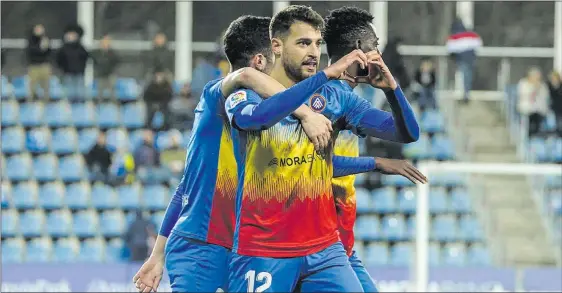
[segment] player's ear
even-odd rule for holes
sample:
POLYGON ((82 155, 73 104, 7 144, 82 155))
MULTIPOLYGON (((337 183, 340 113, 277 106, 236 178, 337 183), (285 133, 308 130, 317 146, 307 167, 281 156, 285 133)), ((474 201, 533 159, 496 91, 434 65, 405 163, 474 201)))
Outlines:
POLYGON ((253 58, 252 62, 254 66, 254 67, 260 71, 264 71, 267 65, 268 60, 267 59, 263 54, 256 54, 253 58))
POLYGON ((277 56, 281 55, 283 48, 283 42, 281 39, 277 38, 272 38, 271 40, 271 44, 272 52, 273 52, 275 56, 277 56))

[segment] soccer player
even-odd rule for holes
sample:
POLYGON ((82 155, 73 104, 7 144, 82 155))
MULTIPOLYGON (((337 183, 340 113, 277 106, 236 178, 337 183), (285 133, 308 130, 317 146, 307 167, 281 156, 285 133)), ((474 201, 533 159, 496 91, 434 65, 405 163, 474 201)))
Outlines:
MULTIPOLYGON (((250 66, 267 73, 274 62, 269 40, 269 18, 246 16, 235 20, 230 26, 225 36, 225 50, 234 69, 239 69, 222 80, 215 80, 206 85, 197 109, 192 138, 189 142, 184 175, 168 207, 156 244, 150 257, 133 279, 139 291, 148 292, 158 288, 165 260, 170 278, 173 292, 213 292, 224 287, 229 250, 232 244, 234 217, 234 198, 236 187, 236 168, 230 135, 230 127, 224 116, 223 97, 233 91, 239 84, 248 87, 253 87, 265 96, 270 96, 278 92, 268 89, 276 87, 271 82, 278 83, 263 73, 250 74, 254 71, 241 67, 250 66)), ((293 113, 300 117, 304 132, 318 133, 316 143, 320 148, 329 141, 319 129, 329 130, 331 123, 321 115, 313 112, 305 105, 293 113)), ((296 99, 303 101, 322 85, 326 83, 327 79, 310 79, 272 97, 272 101, 296 99)), ((331 70, 330 76, 339 76, 353 61, 362 61, 357 57, 338 67, 338 71, 331 70)), ((281 108, 271 109, 275 112, 284 111, 283 117, 289 115, 292 111, 281 108)), ((266 124, 270 123, 271 115, 264 115, 259 119, 266 124)))
MULTIPOLYGON (((355 7, 343 7, 332 11, 325 17, 325 27, 324 38, 330 63, 334 61, 357 48, 357 41, 359 40, 363 50, 368 51, 376 50, 379 42, 372 24, 373 16, 366 11, 355 7)), ((334 196, 336 200, 336 208, 338 215, 338 223, 341 240, 349 256, 350 262, 365 292, 378 292, 375 284, 353 249, 355 239, 353 230, 356 218, 355 184, 355 175, 332 179, 332 183, 334 196)), ((426 177, 408 162, 400 160, 391 160, 383 158, 375 158, 377 170, 386 173, 400 174, 415 183, 423 183, 427 181, 426 177)), ((348 130, 343 130, 335 134, 337 138, 335 142, 334 154, 344 156, 358 156, 359 152, 358 137, 348 130)), ((328 86, 351 93, 357 84, 352 82, 338 82, 329 82, 328 86)), ((396 99, 390 97, 391 105, 397 106, 396 99)), ((356 68, 349 70, 357 74, 356 68)))
MULTIPOLYGON (((332 176, 344 175, 336 170, 332 173, 332 158, 317 155, 308 140, 303 139, 298 122, 288 116, 268 130, 254 115, 266 103, 256 94, 249 90, 241 90, 228 97, 225 106, 233 127, 234 147, 239 170, 239 181, 236 199, 237 214, 232 257, 230 263, 229 292, 288 292, 298 288, 301 292, 322 291, 347 292, 362 292, 362 287, 349 263, 344 247, 338 240, 336 213, 331 183, 332 176)), ((351 129, 359 135, 369 135, 402 142, 413 142, 419 137, 419 127, 409 104, 377 52, 370 52, 374 66, 381 69, 383 76, 372 83, 378 87, 385 89, 393 110, 392 114, 372 108, 369 103, 345 91, 325 86, 316 94, 311 96, 308 102, 310 109, 326 116, 343 129, 351 129)), ((271 22, 270 31, 272 46, 276 59, 271 75, 287 88, 302 80, 320 77, 316 73, 322 38, 321 34, 324 24, 322 17, 308 7, 293 5, 275 15, 271 22)), ((357 167, 352 173, 364 172, 365 166, 357 167)), ((286 100, 287 105, 295 100, 286 100)), ((373 171, 375 161, 371 160, 373 171)))

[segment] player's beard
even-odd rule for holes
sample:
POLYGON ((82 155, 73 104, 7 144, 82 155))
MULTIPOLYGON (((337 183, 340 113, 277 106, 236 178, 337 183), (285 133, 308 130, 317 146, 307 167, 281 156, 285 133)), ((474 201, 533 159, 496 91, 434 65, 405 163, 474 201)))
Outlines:
POLYGON ((282 57, 282 63, 285 71, 288 77, 292 80, 297 83, 315 74, 316 72, 312 73, 306 72, 303 67, 302 61, 294 61, 290 58, 289 54, 283 54, 282 57))

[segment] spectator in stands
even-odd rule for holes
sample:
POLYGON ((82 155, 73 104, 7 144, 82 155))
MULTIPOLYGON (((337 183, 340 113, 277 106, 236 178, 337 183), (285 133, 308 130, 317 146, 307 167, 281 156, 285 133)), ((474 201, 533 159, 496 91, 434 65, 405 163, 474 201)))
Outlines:
POLYGON ((153 76, 153 78, 144 91, 143 98, 146 104, 147 115, 146 128, 152 128, 154 117, 159 112, 163 115, 162 129, 169 129, 169 115, 170 117, 169 105, 173 97, 173 89, 171 83, 166 77, 166 73, 161 70, 157 70, 153 76))
POLYGON ((178 174, 182 173, 184 165, 186 152, 184 148, 181 147, 181 135, 179 131, 175 130, 170 133, 171 144, 170 147, 164 150, 160 155, 160 160, 161 164, 170 170, 174 174, 178 174))
POLYGON ((64 77, 64 81, 67 94, 70 99, 83 98, 85 94, 84 74, 85 72, 87 62, 90 57, 89 53, 81 42, 81 38, 83 35, 83 28, 76 24, 67 27, 64 34, 64 43, 57 55, 57 66, 63 71, 64 77))
POLYGON ((140 209, 136 211, 136 216, 134 221, 130 225, 126 233, 125 237, 125 241, 130 251, 131 255, 130 260, 133 261, 144 261, 148 257, 149 251, 149 244, 151 236, 155 234, 155 227, 149 220, 145 219, 140 209))
POLYGON ((399 53, 398 48, 402 42, 402 39, 399 37, 395 37, 391 39, 386 45, 383 52, 384 59, 389 69, 402 89, 407 89, 410 85, 411 81, 408 72, 404 63, 403 56, 399 53))
POLYGON ((139 168, 143 168, 144 167, 149 168, 156 167, 160 166, 160 161, 158 152, 154 145, 154 133, 150 130, 145 130, 143 133, 143 140, 141 145, 135 150, 134 156, 135 166, 139 168))
POLYGON ((451 29, 451 34, 447 41, 447 48, 449 53, 455 60, 458 70, 462 73, 463 79, 463 102, 468 103, 469 99, 469 95, 472 88, 473 76, 474 68, 476 60, 476 50, 482 46, 482 41, 479 35, 472 31, 467 30, 461 19, 457 18, 453 23, 451 29))
POLYGON ((127 151, 124 147, 119 147, 116 151, 113 156, 113 163, 111 166, 111 178, 113 179, 111 183, 118 185, 119 184, 130 184, 134 182, 135 178, 135 163, 133 155, 127 151))
POLYGON ((171 80, 173 69, 174 62, 173 57, 168 47, 167 36, 163 33, 159 33, 154 36, 153 42, 153 47, 148 56, 148 66, 150 74, 154 74, 157 72, 162 72, 166 73, 166 78, 171 80))
POLYGON ((29 86, 30 98, 35 99, 37 98, 37 90, 39 86, 43 91, 45 99, 48 99, 49 89, 49 82, 51 74, 51 66, 50 64, 51 50, 49 38, 45 35, 45 27, 41 24, 37 24, 32 29, 28 41, 26 52, 28 67, 29 86))
POLYGON ((521 115, 528 117, 529 125, 529 136, 535 135, 539 132, 541 124, 549 110, 549 102, 548 104, 549 94, 548 89, 546 85, 543 81, 540 69, 536 68, 531 68, 526 77, 520 80, 518 84, 518 110, 521 115))
POLYGON ((109 35, 105 35, 102 39, 100 43, 100 48, 96 50, 91 54, 95 62, 95 75, 98 83, 98 87, 99 95, 102 97, 108 96, 113 97, 114 74, 119 62, 119 59, 116 53, 111 47, 111 39, 109 35))
POLYGON ((551 104, 551 108, 554 113, 556 118, 557 132, 558 136, 562 137, 562 82, 561 77, 559 72, 553 71, 549 77, 548 85, 550 93, 551 104))
POLYGON ((100 180, 106 182, 109 177, 109 169, 112 163, 112 156, 106 145, 106 137, 105 133, 101 132, 98 136, 96 144, 92 147, 85 157, 91 176, 93 180, 100 180))
POLYGON ((424 58, 420 64, 420 68, 416 71, 415 78, 417 85, 416 87, 418 92, 420 109, 423 111, 427 108, 432 109, 436 109, 435 85, 436 81, 436 75, 434 65, 430 58, 424 58))
POLYGON ((172 100, 170 104, 170 111, 176 119, 174 120, 179 120, 181 122, 192 121, 194 118, 194 111, 198 101, 192 96, 190 84, 186 82, 181 89, 179 95, 172 100))

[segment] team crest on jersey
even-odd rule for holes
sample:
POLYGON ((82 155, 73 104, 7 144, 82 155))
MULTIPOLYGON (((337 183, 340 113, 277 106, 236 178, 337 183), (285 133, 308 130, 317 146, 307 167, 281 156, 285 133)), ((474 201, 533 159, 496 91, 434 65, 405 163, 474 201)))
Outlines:
POLYGON ((243 102, 247 100, 247 93, 244 91, 239 91, 231 95, 230 100, 230 107, 232 108, 239 104, 239 103, 243 102))
POLYGON ((314 94, 310 99, 309 104, 310 108, 315 112, 321 113, 326 107, 327 103, 326 98, 319 94, 314 94))

